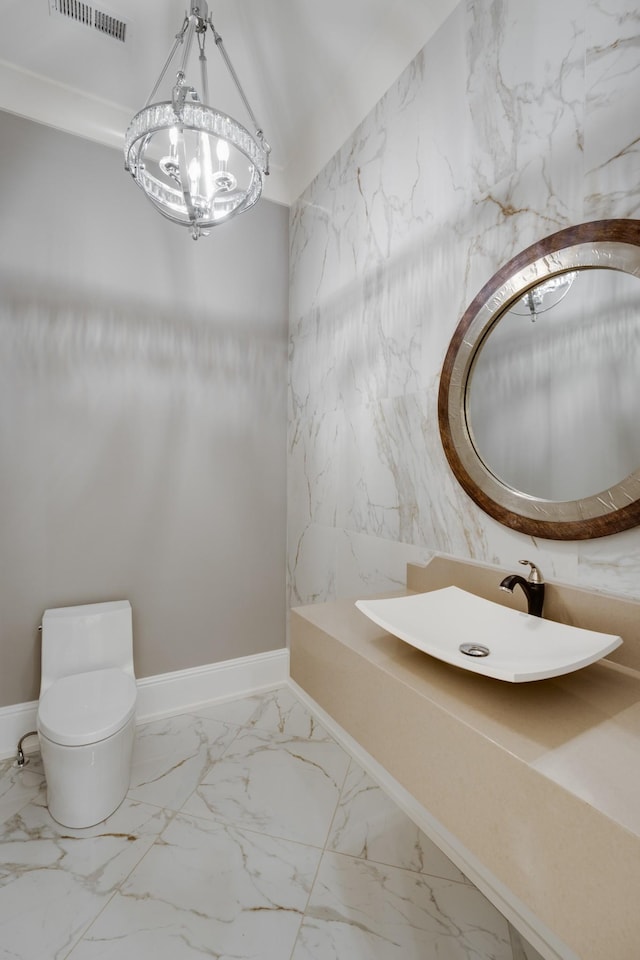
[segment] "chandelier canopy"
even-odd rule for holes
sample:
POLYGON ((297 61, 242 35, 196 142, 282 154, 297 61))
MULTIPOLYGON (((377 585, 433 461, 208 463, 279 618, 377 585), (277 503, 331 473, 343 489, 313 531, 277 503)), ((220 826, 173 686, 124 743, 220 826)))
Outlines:
POLYGON ((214 26, 205 0, 191 0, 190 12, 186 14, 160 75, 144 107, 133 117, 125 136, 125 167, 162 215, 174 222, 190 228, 194 239, 207 235, 209 228, 225 222, 254 205, 261 196, 264 178, 269 172, 269 146, 249 104, 222 41, 214 26), (209 30, 254 126, 253 134, 236 120, 208 105, 207 68, 205 45, 209 30), (182 46, 182 54, 169 99, 158 101, 154 99, 178 51, 182 46), (200 70, 199 89, 190 82, 189 63, 195 37, 197 42, 200 70))

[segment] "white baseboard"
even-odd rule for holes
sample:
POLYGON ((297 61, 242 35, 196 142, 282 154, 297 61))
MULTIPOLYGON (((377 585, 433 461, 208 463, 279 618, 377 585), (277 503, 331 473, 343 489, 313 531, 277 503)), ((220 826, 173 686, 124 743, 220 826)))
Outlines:
MULTIPOLYGON (((22 736, 36 728, 36 717, 38 702, 33 701, 0 708, 0 760, 16 756, 18 743, 22 736)), ((33 751, 35 741, 24 743, 25 755, 33 751)))
POLYGON ((546 960, 581 960, 578 956, 558 939, 549 929, 542 925, 531 911, 517 898, 469 851, 441 824, 352 737, 297 684, 290 677, 288 685, 297 698, 313 713, 328 731, 423 832, 428 836, 546 960))
MULTIPOLYGON (((289 675, 289 650, 283 649, 140 679, 138 680, 137 723, 186 711, 191 708, 216 701, 221 701, 270 689, 287 683, 289 675)), ((15 757, 19 740, 25 733, 35 730, 38 701, 33 701, 0 708, 0 759, 15 757)), ((27 741, 25 752, 30 753, 30 745, 27 741)))
POLYGON ((281 685, 289 680, 289 649, 283 648, 277 650, 180 671, 138 679, 137 721, 142 722, 179 712, 213 701, 220 701, 254 693, 281 685))

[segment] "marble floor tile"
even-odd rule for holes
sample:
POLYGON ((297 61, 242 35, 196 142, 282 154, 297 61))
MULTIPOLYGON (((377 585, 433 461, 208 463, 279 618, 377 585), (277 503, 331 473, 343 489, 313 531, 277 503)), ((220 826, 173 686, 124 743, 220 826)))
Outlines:
POLYGON ((197 710, 198 715, 214 718, 226 723, 264 730, 293 737, 309 739, 331 739, 329 734, 288 688, 282 687, 269 692, 224 703, 216 704, 197 710))
POLYGON ((230 725, 241 726, 253 726, 252 719, 261 706, 266 695, 255 694, 237 699, 224 701, 196 707, 193 712, 199 716, 214 719, 230 725))
POLYGON ((8 760, 0 764, 0 824, 5 822, 30 802, 37 800, 39 794, 44 794, 45 786, 41 763, 30 763, 20 769, 16 767, 13 760, 8 760))
POLYGON ((134 745, 129 797, 178 811, 211 766, 225 751, 237 733, 237 728, 228 726, 216 720, 186 714, 143 724, 137 727, 134 745))
POLYGON ((411 870, 460 882, 466 882, 465 876, 433 842, 410 820, 357 763, 351 762, 327 845, 327 849, 356 857, 411 870))
POLYGON ((199 958, 281 960, 289 959, 313 882, 321 852, 310 847, 240 830, 231 826, 178 814, 155 845, 141 862, 71 954, 69 960, 193 960, 199 958))
POLYGON ((0 765, 0 960, 259 960, 539 960, 538 955, 322 727, 286 687, 142 725, 137 729, 130 791, 123 805, 104 823, 82 831, 57 826, 46 810, 46 785, 39 756, 19 771, 10 759, 0 765))
POLYGON ((184 812, 199 816, 222 819, 270 835, 322 847, 325 843, 347 770, 350 757, 334 740, 309 740, 253 729, 240 731, 221 760, 215 763, 183 808, 184 812))
POLYGON ((39 795, 38 802, 29 803, 7 821, 0 830, 0 955, 6 960, 62 960, 150 847, 169 819, 165 812, 154 807, 128 800, 108 819, 92 828, 77 830, 62 827, 54 822, 46 809, 44 797, 39 795))
POLYGON ((472 885, 453 882, 328 852, 324 854, 291 960, 417 960, 512 960, 507 922, 472 885))

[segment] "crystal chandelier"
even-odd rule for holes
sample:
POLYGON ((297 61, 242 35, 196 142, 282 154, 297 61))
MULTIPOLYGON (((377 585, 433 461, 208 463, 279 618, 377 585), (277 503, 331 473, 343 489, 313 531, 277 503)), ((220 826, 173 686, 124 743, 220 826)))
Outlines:
POLYGON ((249 104, 222 41, 214 26, 205 0, 191 0, 190 12, 186 14, 160 75, 144 107, 133 117, 125 136, 125 167, 162 215, 176 223, 189 227, 194 239, 207 234, 209 228, 224 222, 254 205, 261 196, 264 176, 269 174, 269 146, 249 104), (205 44, 208 28, 255 128, 254 135, 234 119, 208 105, 207 66, 205 44), (177 52, 182 47, 182 54, 169 101, 153 101, 177 52), (199 52, 200 90, 189 83, 188 64, 195 37, 199 52))
POLYGON ((529 316, 534 323, 538 315, 547 311, 559 303, 568 293, 576 277, 576 271, 559 274, 530 288, 510 310, 515 314, 521 316, 529 316))

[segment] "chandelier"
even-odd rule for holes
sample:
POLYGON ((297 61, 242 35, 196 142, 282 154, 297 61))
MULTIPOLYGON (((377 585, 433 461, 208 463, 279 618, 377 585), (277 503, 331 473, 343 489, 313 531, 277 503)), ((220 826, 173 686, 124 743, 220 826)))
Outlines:
POLYGON ((156 83, 145 105, 131 120, 125 136, 125 167, 161 214, 174 222, 190 228, 193 239, 208 235, 208 230, 249 209, 260 199, 264 176, 269 174, 269 146, 251 108, 219 35, 214 26, 205 0, 191 0, 191 4, 156 83), (254 135, 236 120, 208 105, 207 64, 205 45, 208 29, 212 36, 255 129, 254 135), (154 99, 180 47, 182 52, 169 99, 158 101, 154 99), (199 53, 199 89, 189 81, 188 65, 195 38, 199 53))
POLYGON ((515 314, 521 316, 527 316, 534 322, 539 314, 543 313, 555 306, 567 295, 577 275, 576 271, 559 274, 530 288, 510 309, 515 314))

